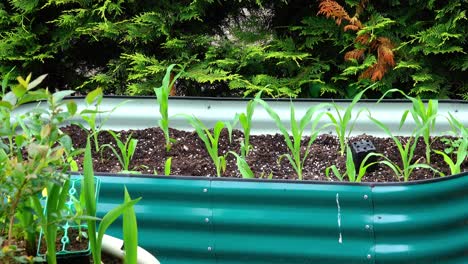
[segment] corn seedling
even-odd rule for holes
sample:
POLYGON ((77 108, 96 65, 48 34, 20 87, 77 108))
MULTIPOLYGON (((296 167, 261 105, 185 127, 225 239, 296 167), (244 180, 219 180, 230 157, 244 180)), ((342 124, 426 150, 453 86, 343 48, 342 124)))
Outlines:
POLYGON ((441 155, 446 163, 449 165, 452 175, 456 174, 461 173, 461 164, 466 160, 468 153, 468 129, 457 119, 449 113, 449 117, 448 120, 452 128, 453 134, 460 137, 456 140, 451 142, 451 150, 449 153, 445 153, 440 151, 434 150, 435 153, 441 155), (456 159, 455 161, 447 154, 452 154, 450 153, 456 153, 456 159))
POLYGON ((449 165, 451 173, 451 175, 453 175, 461 173, 461 165, 465 160, 467 156, 468 143, 468 139, 465 138, 461 143, 458 148, 456 152, 456 158, 455 163, 450 157, 450 156, 443 152, 442 151, 434 150, 435 153, 440 155, 443 156, 444 161, 449 165))
POLYGON ((169 151, 171 147, 171 144, 175 142, 175 139, 170 138, 169 131, 168 103, 168 99, 171 89, 176 81, 182 73, 181 70, 175 77, 171 79, 171 70, 177 65, 173 64, 167 68, 166 73, 163 79, 161 87, 157 88, 154 88, 154 93, 155 91, 157 101, 159 105, 159 110, 161 118, 158 122, 159 127, 161 128, 164 134, 166 143, 166 151, 169 151))
POLYGON ((322 104, 309 108, 305 114, 301 119, 299 123, 296 120, 295 112, 292 102, 290 108, 290 126, 292 134, 292 141, 286 128, 281 121, 281 120, 277 113, 263 100, 259 98, 255 98, 255 101, 262 105, 276 124, 283 136, 290 153, 282 155, 279 159, 280 160, 284 157, 286 157, 298 175, 299 180, 302 180, 302 172, 304 163, 309 154, 311 145, 315 140, 321 130, 328 125, 325 125, 317 129, 318 124, 325 112, 321 112, 314 116, 320 109, 329 106, 329 104, 322 104), (309 126, 312 121, 310 138, 306 148, 305 153, 301 156, 301 142, 305 129, 309 126))
POLYGON ((102 240, 107 229, 119 216, 123 215, 124 222, 123 227, 125 250, 125 259, 127 264, 136 264, 137 236, 137 226, 135 218, 135 214, 133 207, 141 198, 131 200, 126 187, 124 194, 124 202, 115 208, 111 210, 101 219, 98 230, 96 230, 96 200, 94 174, 91 153, 90 140, 88 137, 85 151, 82 183, 81 186, 81 192, 84 194, 85 208, 87 216, 88 232, 89 239, 94 263, 101 263, 101 258, 102 240))
POLYGON ((170 158, 166 159, 165 164, 164 171, 166 176, 169 176, 171 173, 171 169, 172 157, 168 157, 170 158))
POLYGON ((429 100, 426 107, 420 97, 415 98, 407 95, 402 91, 397 89, 390 89, 385 93, 379 101, 389 93, 394 92, 398 92, 400 93, 412 102, 412 108, 405 111, 400 121, 400 130, 410 112, 416 125, 416 130, 421 130, 421 134, 425 143, 426 149, 425 153, 426 159, 427 164, 431 164, 430 158, 431 150, 430 146, 431 144, 430 139, 431 133, 434 129, 438 110, 438 100, 429 100))
MULTIPOLYGON (((81 118, 88 124, 94 143, 95 151, 98 152, 100 148, 98 140, 98 136, 102 129, 105 124, 109 118, 111 113, 115 111, 119 107, 129 101, 125 101, 119 104, 109 111, 101 111, 100 108, 103 98, 103 93, 101 88, 97 88, 86 95, 85 100, 87 107, 93 107, 93 109, 86 109, 80 112, 81 118), (97 118, 104 113, 109 113, 106 117, 100 120, 97 118)), ((84 129, 84 128, 80 123, 76 124, 84 129)))
POLYGON ((236 158, 236 163, 239 170, 243 178, 254 178, 254 173, 253 173, 245 159, 241 156, 240 156, 236 153, 232 151, 230 151, 227 153, 234 155, 236 158))
POLYGON ((81 117, 87 123, 89 127, 92 132, 93 142, 94 142, 95 150, 98 151, 99 149, 98 135, 102 127, 102 123, 96 122, 98 114, 101 113, 99 110, 103 97, 103 93, 101 88, 96 88, 96 89, 88 93, 85 98, 85 101, 89 108, 94 104, 94 109, 86 109, 80 112, 81 117))
POLYGON ((365 109, 360 109, 352 122, 352 112, 356 103, 360 100, 362 96, 368 89, 372 88, 375 84, 368 87, 359 93, 354 97, 352 101, 345 110, 343 115, 341 114, 339 106, 335 103, 332 104, 333 108, 335 109, 336 117, 331 113, 328 112, 327 115, 330 119, 335 129, 340 145, 340 154, 343 156, 345 152, 347 144, 347 140, 351 133, 354 128, 356 121, 359 116, 365 109), (350 125, 351 120, 352 124, 350 125))
POLYGON ((350 182, 361 182, 362 178, 365 174, 368 168, 379 162, 372 162, 366 165, 368 159, 373 156, 377 156, 377 153, 369 153, 363 160, 361 164, 357 173, 350 148, 349 149, 349 145, 346 149, 346 171, 342 175, 335 165, 326 168, 325 175, 326 173, 326 177, 330 179, 330 169, 336 177, 342 182, 346 176, 350 182))
MULTIPOLYGON (((241 125, 243 129, 244 137, 243 142, 241 142, 241 156, 245 159, 247 156, 252 146, 250 144, 250 134, 252 122, 252 119, 257 102, 254 100, 250 100, 247 105, 245 113, 241 113, 236 115, 235 120, 235 124, 238 120, 241 125)), ((259 92, 256 96, 256 98, 260 98, 261 94, 261 92, 259 92)))
MULTIPOLYGON (((166 159, 164 167, 164 175, 167 176, 171 175, 172 157, 170 157, 166 159)), ((157 176, 157 175, 161 175, 155 167, 153 170, 153 174, 157 176)))
POLYGON ((427 164, 419 163, 421 158, 412 163, 414 152, 416 148, 418 140, 420 136, 422 127, 412 133, 414 134, 410 137, 406 143, 402 143, 399 139, 392 134, 387 126, 386 126, 381 122, 370 116, 368 117, 389 136, 395 143, 399 151, 402 163, 402 168, 396 163, 393 162, 385 156, 381 154, 375 154, 379 157, 381 157, 385 160, 379 161, 379 162, 391 168, 395 173, 398 180, 403 179, 405 182, 408 181, 414 169, 419 168, 424 168, 433 170, 435 172, 439 172, 427 164))
POLYGON ((186 118, 195 130, 201 140, 203 141, 208 152, 215 165, 217 175, 219 178, 226 169, 226 159, 225 155, 219 155, 218 148, 218 144, 221 132, 225 128, 227 128, 229 135, 229 141, 232 137, 232 127, 231 123, 227 122, 218 121, 215 125, 213 129, 213 133, 197 118, 193 116, 185 115, 181 115, 186 118))
POLYGON ((101 153, 102 155, 102 150, 107 147, 107 148, 112 149, 111 150, 118 159, 122 167, 122 171, 125 172, 129 172, 129 167, 131 159, 132 159, 135 152, 138 141, 137 139, 133 139, 131 133, 127 138, 125 143, 123 143, 120 139, 120 134, 117 135, 116 133, 112 131, 108 131, 108 133, 112 135, 112 136, 116 142, 117 146, 120 151, 120 155, 117 151, 115 147, 109 144, 104 144, 101 148, 101 153))

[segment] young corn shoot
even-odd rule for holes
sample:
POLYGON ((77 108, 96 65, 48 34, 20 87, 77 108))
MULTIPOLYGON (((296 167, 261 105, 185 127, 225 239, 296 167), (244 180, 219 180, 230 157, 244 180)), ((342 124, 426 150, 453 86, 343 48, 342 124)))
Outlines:
POLYGON ((339 106, 335 103, 332 104, 333 108, 335 109, 336 117, 331 113, 328 112, 327 115, 330 119, 335 129, 340 145, 340 153, 342 157, 345 152, 347 143, 347 139, 350 135, 355 125, 356 121, 359 116, 365 109, 360 109, 351 125, 349 124, 352 120, 352 112, 355 106, 362 96, 368 89, 372 88, 376 84, 373 84, 368 87, 359 93, 354 97, 352 101, 345 110, 343 115, 341 114, 339 106))
POLYGON ((429 100, 426 107, 423 101, 419 97, 415 98, 407 95, 402 91, 397 89, 390 89, 385 93, 379 101, 389 93, 394 92, 398 92, 400 93, 412 102, 412 108, 405 111, 400 121, 400 130, 403 125, 409 113, 410 113, 416 125, 416 129, 421 130, 421 134, 425 143, 426 149, 425 151, 426 161, 427 164, 431 164, 431 144, 430 139, 431 133, 434 129, 438 110, 438 100, 429 100))
POLYGON ((259 98, 255 98, 255 101, 262 105, 263 107, 274 121, 284 138, 286 144, 290 152, 281 156, 279 159, 280 160, 284 157, 286 157, 296 172, 299 180, 303 180, 303 169, 304 163, 309 154, 311 145, 315 140, 321 130, 328 125, 325 125, 317 129, 318 124, 325 112, 321 112, 315 115, 319 110, 328 106, 330 104, 323 103, 310 108, 306 112, 299 122, 296 121, 295 111, 292 102, 290 108, 290 126, 293 139, 291 139, 287 129, 283 124, 278 114, 263 100, 259 98), (301 142, 305 129, 308 128, 311 122, 312 122, 310 138, 303 155, 301 155, 301 142))
MULTIPOLYGON (((171 174, 172 158, 173 157, 170 157, 166 159, 164 167, 164 174, 165 176, 169 176, 171 174)), ((153 174, 157 176, 158 175, 160 175, 157 169, 153 169, 153 174)))
POLYGON ((164 171, 166 176, 169 176, 171 173, 171 169, 172 157, 168 157, 170 158, 166 159, 165 164, 164 171))
POLYGON ((461 173, 461 164, 466 160, 468 153, 468 129, 457 119, 453 115, 449 113, 450 118, 449 116, 448 120, 450 124, 455 135, 459 136, 459 142, 457 147, 455 151, 456 155, 455 161, 448 155, 442 151, 434 150, 435 153, 442 156, 444 160, 450 168, 451 176, 456 174, 461 173))
POLYGON ((375 154, 379 157, 381 157, 385 160, 379 161, 379 162, 391 168, 395 173, 398 180, 403 179, 405 182, 408 181, 414 169, 419 168, 424 168, 433 170, 435 172, 439 172, 430 166, 429 164, 419 163, 422 157, 417 160, 413 163, 412 162, 414 156, 414 152, 416 148, 418 140, 420 136, 422 128, 417 129, 409 139, 406 143, 403 143, 389 131, 391 130, 381 122, 374 118, 370 116, 368 117, 389 136, 395 143, 401 156, 402 168, 396 163, 392 161, 387 157, 381 154, 375 154))
POLYGON ((245 159, 241 156, 240 156, 236 153, 232 151, 227 152, 230 154, 231 154, 236 157, 236 163, 239 170, 243 178, 254 178, 254 173, 253 173, 245 159))
POLYGON ((159 127, 161 128, 164 134, 165 139, 166 143, 166 151, 170 150, 172 143, 176 143, 174 139, 170 138, 169 131, 169 127, 168 104, 168 99, 171 89, 176 81, 182 73, 181 71, 173 78, 171 78, 171 73, 172 69, 177 65, 173 64, 167 68, 166 73, 163 79, 162 84, 159 88, 154 88, 154 90, 159 107, 159 111, 161 116, 161 118, 158 122, 159 127))
MULTIPOLYGON (((98 136, 102 129, 105 124, 109 118, 111 113, 115 111, 119 107, 129 101, 124 101, 113 108, 109 111, 104 111, 100 110, 100 105, 102 104, 103 96, 103 92, 101 88, 96 88, 96 89, 88 93, 85 98, 85 101, 88 107, 95 106, 91 109, 85 109, 82 111, 80 113, 81 118, 87 123, 92 133, 91 134, 94 143, 95 151, 98 152, 100 148, 98 140, 98 136), (104 113, 109 113, 106 117, 100 120, 97 118, 104 113)), ((84 128, 79 122, 78 125, 84 129, 84 128)))
MULTIPOLYGON (((257 102, 254 100, 250 100, 247 105, 245 113, 241 113, 236 115, 234 124, 235 124, 238 120, 243 129, 244 137, 243 143, 242 141, 241 144, 241 156, 245 159, 249 153, 250 150, 252 146, 250 144, 250 134, 252 122, 252 119, 257 102)), ((256 96, 256 98, 260 98, 261 94, 261 92, 259 92, 256 96)))
POLYGON ((368 159, 373 156, 378 156, 378 153, 369 153, 363 160, 361 164, 357 173, 350 148, 349 149, 349 145, 346 149, 346 170, 342 175, 336 166, 334 165, 327 167, 325 173, 326 177, 330 179, 330 169, 336 177, 342 182, 346 176, 350 182, 361 182, 362 178, 365 174, 368 168, 379 162, 373 162, 366 164, 368 159))
MULTIPOLYGON (((450 157, 450 156, 443 152, 442 151, 434 150, 435 153, 441 155, 449 167, 451 172, 451 175, 453 175, 461 173, 461 165, 465 160, 467 156, 468 151, 468 139, 465 138, 461 143, 458 148, 456 152, 457 153, 455 163, 450 157)), ((446 176, 443 173, 442 176, 446 176)))
POLYGON ((96 122, 97 116, 100 112, 99 108, 102 102, 103 97, 103 93, 101 88, 96 88, 96 89, 88 93, 85 98, 85 101, 88 106, 94 105, 94 109, 87 109, 83 110, 80 114, 82 118, 88 125, 92 132, 93 142, 94 142, 95 150, 98 151, 99 149, 98 135, 101 130, 102 125, 100 122, 96 122))
POLYGON ((201 140, 203 141, 208 152, 215 165, 217 175, 219 178, 226 169, 226 155, 219 155, 218 149, 218 145, 221 132, 224 128, 227 128, 229 135, 229 139, 231 142, 232 134, 232 127, 231 123, 227 122, 218 121, 215 125, 213 129, 213 133, 197 118, 193 116, 185 115, 181 115, 186 118, 195 130, 201 140))
POLYGON ((112 136, 116 142, 117 146, 120 151, 120 155, 117 151, 115 147, 109 144, 106 144, 101 147, 101 153, 102 155, 102 150, 107 147, 107 148, 112 149, 111 150, 118 159, 122 167, 122 172, 129 172, 129 167, 131 159, 132 159, 136 149, 138 141, 137 139, 133 139, 131 133, 127 138, 125 143, 123 143, 120 139, 120 134, 117 135, 116 133, 112 131, 108 131, 108 133, 112 135, 112 136))

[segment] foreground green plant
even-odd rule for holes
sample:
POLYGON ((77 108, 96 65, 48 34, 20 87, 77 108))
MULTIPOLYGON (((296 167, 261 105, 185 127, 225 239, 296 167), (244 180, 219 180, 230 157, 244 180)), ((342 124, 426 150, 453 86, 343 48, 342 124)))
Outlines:
POLYGON ((64 219, 62 211, 65 202, 62 198, 66 188, 69 177, 68 173, 69 165, 66 161, 66 153, 73 153, 71 149, 70 138, 59 131, 59 126, 70 119, 76 113, 77 107, 73 101, 66 102, 62 99, 75 91, 62 91, 51 93, 45 89, 36 89, 47 75, 43 75, 33 80, 31 74, 25 79, 18 77, 18 84, 11 86, 11 91, 6 90, 10 87, 6 78, 2 82, 2 95, 0 103, 0 153, 0 223, 5 223, 4 228, 0 229, 0 236, 6 236, 5 246, 9 248, 22 240, 26 242, 27 255, 35 254, 36 239, 39 230, 37 224, 43 227, 48 247, 54 239, 54 249, 48 249, 47 256, 49 263, 55 263, 55 246, 56 228, 59 221, 64 219), (37 107, 22 115, 13 115, 13 111, 25 103, 34 102, 44 100, 47 107, 37 107), (39 195, 46 188, 50 193, 51 197, 45 205, 41 204, 38 199, 39 195), (45 206, 47 214, 42 214, 45 206))
POLYGON ((367 160, 373 156, 379 156, 375 153, 370 153, 365 157, 360 165, 357 174, 356 169, 353 159, 352 153, 349 146, 346 149, 346 171, 342 174, 335 165, 326 168, 325 175, 326 173, 326 177, 330 179, 330 169, 336 177, 342 182, 346 176, 350 182, 361 182, 362 178, 365 174, 368 168, 379 162, 373 162, 366 164, 367 160))
POLYGON ((402 91, 398 89, 390 89, 385 93, 379 101, 389 93, 398 92, 404 96, 412 102, 412 108, 405 111, 400 121, 400 130, 406 120, 408 114, 411 113, 416 126, 416 130, 420 130, 424 141, 426 149, 425 154, 427 163, 431 165, 431 144, 430 140, 431 134, 435 127, 437 114, 438 110, 438 101, 436 100, 430 99, 427 104, 427 107, 425 106, 423 101, 419 97, 415 98, 407 95, 402 91))
POLYGON ((438 173, 439 172, 430 166, 429 164, 419 163, 422 157, 413 162, 414 154, 421 132, 422 128, 416 129, 406 143, 402 143, 399 138, 395 136, 390 132, 389 128, 379 121, 373 117, 369 116, 369 118, 389 136, 395 143, 398 149, 402 164, 401 168, 397 163, 392 161, 387 157, 381 154, 377 153, 376 156, 383 158, 384 160, 378 162, 390 167, 394 171, 397 178, 399 180, 403 179, 405 182, 408 181, 414 169, 418 168, 422 168, 429 169, 433 171, 438 173))
POLYGON ((101 149, 101 153, 105 148, 109 148, 114 154, 118 159, 122 167, 122 172, 129 172, 129 168, 130 162, 132 159, 136 149, 138 141, 137 139, 133 139, 131 133, 130 136, 129 134, 124 144, 120 138, 120 134, 116 134, 115 132, 108 130, 110 131, 107 131, 114 139, 120 152, 120 155, 117 151, 115 147, 110 144, 106 144, 102 145, 101 149))
POLYGON ((53 264, 57 263, 56 255, 57 231, 59 226, 67 216, 66 207, 66 203, 68 199, 70 183, 68 179, 62 186, 53 183, 48 185, 47 192, 46 209, 43 213, 43 208, 40 200, 38 196, 33 196, 33 207, 39 216, 40 221, 44 236, 47 247, 46 257, 47 255, 47 263, 53 264))
POLYGON ((215 125, 212 134, 210 131, 199 119, 193 116, 185 115, 181 115, 185 117, 195 130, 201 140, 204 142, 206 149, 214 163, 216 170, 217 175, 219 178, 226 169, 226 155, 219 155, 218 147, 220 135, 223 129, 227 128, 229 135, 229 139, 231 142, 232 134, 232 127, 231 123, 227 122, 218 121, 215 125))
POLYGON ((173 64, 167 68, 166 73, 163 79, 161 87, 157 88, 154 88, 154 90, 159 107, 159 111, 162 118, 158 121, 158 124, 163 131, 166 143, 166 151, 170 150, 172 143, 176 143, 174 139, 170 138, 169 131, 168 103, 168 98, 171 90, 174 84, 183 72, 181 70, 175 77, 171 78, 172 74, 171 73, 172 69, 177 65, 173 64))
POLYGON ((372 88, 376 84, 373 84, 357 94, 353 99, 351 103, 346 108, 343 116, 340 111, 340 107, 335 103, 332 104, 333 108, 335 109, 336 117, 331 113, 328 112, 327 115, 335 128, 336 133, 339 141, 340 147, 340 155, 343 156, 345 152, 347 144, 347 139, 350 135, 355 125, 356 121, 359 116, 365 109, 364 108, 359 110, 352 124, 350 125, 351 120, 352 122, 352 112, 355 106, 362 96, 368 89, 372 88))
POLYGON ((319 122, 325 112, 316 113, 323 108, 330 106, 330 104, 325 103, 319 104, 313 107, 309 108, 299 122, 296 121, 295 111, 292 102, 290 105, 290 126, 293 140, 292 141, 286 127, 283 124, 278 114, 263 100, 259 98, 255 98, 255 101, 262 105, 276 124, 283 136, 287 146, 291 153, 282 155, 279 159, 280 160, 284 157, 286 157, 298 175, 300 181, 303 177, 302 172, 304 163, 308 156, 310 151, 310 145, 314 142, 320 131, 329 125, 327 125, 317 128, 319 122), (301 141, 305 130, 312 122, 311 129, 310 138, 307 144, 304 154, 301 153, 301 141))
POLYGON ((107 229, 119 216, 123 215, 124 220, 123 227, 125 250, 125 263, 130 264, 136 264, 137 244, 137 225, 134 212, 133 207, 141 198, 131 199, 126 188, 125 187, 124 200, 122 204, 111 210, 101 219, 98 229, 96 233, 96 205, 95 184, 91 153, 90 140, 88 137, 87 141, 83 165, 83 175, 81 187, 81 191, 84 195, 86 215, 89 216, 87 220, 89 234, 89 239, 94 263, 101 263, 102 240, 107 229))

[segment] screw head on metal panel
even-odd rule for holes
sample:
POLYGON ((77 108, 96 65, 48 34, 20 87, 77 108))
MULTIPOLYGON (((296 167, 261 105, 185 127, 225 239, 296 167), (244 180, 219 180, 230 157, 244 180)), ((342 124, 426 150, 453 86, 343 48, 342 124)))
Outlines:
POLYGON ((372 257, 369 253, 367 256, 367 259, 371 259, 372 257))
POLYGON ((366 201, 368 199, 368 195, 364 195, 363 197, 366 201))
POLYGON ((207 188, 204 188, 203 191, 204 192, 206 193, 208 190, 207 188))
POLYGON ((208 251, 212 251, 212 247, 208 247, 207 249, 208 251))
POLYGON ((210 221, 209 218, 205 218, 205 222, 209 223, 208 222, 210 221))

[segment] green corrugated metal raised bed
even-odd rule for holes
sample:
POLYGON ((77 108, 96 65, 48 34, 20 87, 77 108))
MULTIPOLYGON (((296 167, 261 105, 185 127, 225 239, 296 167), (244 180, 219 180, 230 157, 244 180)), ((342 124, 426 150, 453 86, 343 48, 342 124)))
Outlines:
MULTIPOLYGON (((239 180, 199 177, 168 177, 128 175, 98 175, 102 181, 99 206, 98 210, 101 215, 121 202, 124 186, 128 187, 132 197, 144 197, 135 207, 138 218, 140 245, 154 253, 161 263, 336 263, 468 263, 468 172, 458 175, 419 182, 386 184, 364 183, 360 184, 319 182, 239 180)), ((154 98, 137 99, 112 113, 106 128, 114 129, 135 128, 154 126, 158 117, 154 98)), ((172 114, 184 112, 189 103, 191 111, 199 117, 206 116, 204 122, 209 126, 218 120, 235 113, 237 106, 244 110, 246 101, 238 100, 213 100, 193 101, 181 98, 170 102, 172 114)), ((407 103, 398 101, 377 107, 373 106, 375 101, 362 102, 392 128, 398 127, 398 121, 393 117, 401 114, 407 103)), ((468 118, 465 103, 444 102, 440 104, 440 112, 452 112, 466 125, 468 118)), ((276 128, 261 111, 254 121, 257 126, 252 133, 272 133, 276 128)), ((359 119, 354 132, 376 134, 365 120, 359 119)), ((297 115, 301 114, 313 101, 297 101, 297 115)), ((103 109, 111 109, 126 98, 111 98, 103 109)), ((288 109, 289 101, 272 102, 281 113, 288 109)), ((179 118, 174 118, 171 125, 181 129, 188 129, 179 118)), ((109 234, 120 236, 118 224, 109 234)), ((447 122, 442 122, 442 130, 448 127, 447 122)), ((400 132, 408 135, 409 128, 400 132)))
MULTIPOLYGON (((145 197, 135 208, 139 222, 140 244, 156 255, 161 263, 363 263, 447 263, 459 264, 468 263, 468 173, 460 175, 417 183, 387 184, 339 184, 308 182, 270 182, 246 180, 201 179, 196 177, 147 177, 112 175, 101 176, 102 183, 99 212, 103 213, 118 204, 125 184, 134 197, 145 197)), ((117 236, 117 228, 110 231, 117 236)))

